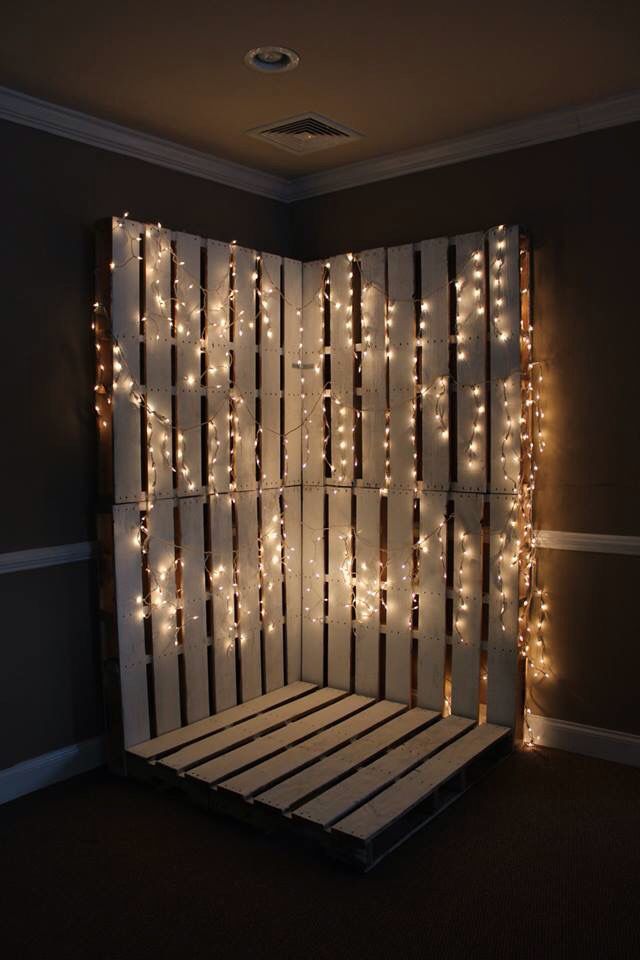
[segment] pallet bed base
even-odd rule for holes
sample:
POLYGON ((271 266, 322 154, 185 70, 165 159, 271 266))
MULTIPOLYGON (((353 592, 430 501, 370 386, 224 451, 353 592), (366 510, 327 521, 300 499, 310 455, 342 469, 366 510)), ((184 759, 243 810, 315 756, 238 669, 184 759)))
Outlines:
POLYGON ((210 811, 230 815, 265 829, 283 829, 316 844, 333 856, 367 870, 447 807, 490 767, 512 749, 512 730, 493 724, 476 725, 474 720, 456 716, 442 718, 437 712, 298 681, 213 716, 130 748, 127 752, 127 770, 130 775, 176 785, 210 811))

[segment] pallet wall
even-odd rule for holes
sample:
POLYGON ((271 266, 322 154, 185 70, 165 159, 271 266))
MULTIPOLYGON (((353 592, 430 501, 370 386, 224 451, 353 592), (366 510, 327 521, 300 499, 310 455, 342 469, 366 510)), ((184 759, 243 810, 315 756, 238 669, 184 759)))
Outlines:
POLYGON ((490 722, 513 725, 516 709, 518 598, 517 536, 520 457, 520 236, 516 227, 303 263, 118 218, 100 236, 96 317, 98 376, 96 399, 101 441, 101 527, 105 561, 102 580, 103 610, 113 616, 107 646, 117 664, 124 744, 130 746, 299 679, 431 708, 477 718, 482 697, 490 722))
POLYGON ((129 746, 298 680, 301 668, 301 535, 300 344, 302 269, 298 262, 125 219, 114 219, 100 238, 101 261, 96 316, 99 377, 97 391, 102 457, 102 527, 107 562, 103 571, 103 607, 114 610, 112 652, 118 660, 124 745, 129 746))
POLYGON ((514 726, 517 706, 519 576, 517 559, 521 389, 520 324, 520 235, 517 227, 501 227, 480 233, 340 256, 303 266, 304 408, 309 419, 303 445, 303 585, 302 678, 323 683, 477 719, 482 699, 488 721, 514 726))

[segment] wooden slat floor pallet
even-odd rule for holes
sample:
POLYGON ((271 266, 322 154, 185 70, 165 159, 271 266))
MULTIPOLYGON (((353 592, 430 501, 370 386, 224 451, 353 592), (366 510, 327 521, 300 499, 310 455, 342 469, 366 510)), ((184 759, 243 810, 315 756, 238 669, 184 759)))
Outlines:
POLYGON ((441 718, 437 712, 296 681, 275 691, 133 747, 127 751, 127 771, 134 776, 176 784, 211 811, 224 812, 269 829, 282 827, 320 843, 330 854, 367 870, 464 792, 487 768, 511 750, 512 730, 492 724, 477 725, 474 721, 456 716, 441 718))

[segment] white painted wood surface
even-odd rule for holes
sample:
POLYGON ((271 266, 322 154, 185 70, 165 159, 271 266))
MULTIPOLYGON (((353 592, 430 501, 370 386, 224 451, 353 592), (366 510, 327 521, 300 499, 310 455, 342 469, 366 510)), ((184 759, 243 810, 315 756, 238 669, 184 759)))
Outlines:
POLYGON ((284 544, 286 607, 284 611, 286 623, 286 665, 288 682, 300 679, 302 667, 302 603, 303 581, 302 570, 303 562, 302 539, 302 510, 301 487, 285 488, 283 495, 284 513, 284 544))
POLYGON ((210 492, 229 492, 230 462, 229 444, 230 432, 229 379, 230 375, 229 328, 230 254, 228 245, 209 240, 207 244, 207 299, 206 374, 208 430, 207 435, 208 460, 207 479, 210 492))
POLYGON ((345 696, 344 692, 326 687, 309 694, 301 699, 297 699, 251 718, 242 721, 226 729, 188 745, 160 761, 161 765, 177 773, 195 766, 219 754, 247 742, 256 736, 264 734, 298 718, 321 708, 345 696))
POLYGON ((354 477, 354 440, 355 432, 354 389, 354 358, 352 283, 352 261, 344 255, 330 259, 330 290, 331 294, 330 317, 331 343, 330 351, 331 363, 331 459, 333 483, 351 485, 354 477))
POLYGON ((445 491, 449 489, 450 483, 449 448, 449 299, 448 266, 448 240, 444 238, 434 239, 420 243, 421 269, 421 313, 420 326, 422 350, 421 358, 422 416, 422 470, 423 488, 445 491))
POLYGON ((299 804, 307 797, 341 779, 351 771, 380 755, 390 748, 435 720, 438 715, 433 712, 414 709, 404 713, 385 723, 383 727, 370 733, 364 735, 352 743, 311 765, 302 771, 287 778, 287 780, 263 792, 256 798, 258 802, 270 808, 284 812, 299 804))
POLYGON ((114 349, 113 434, 113 475, 114 496, 117 503, 130 502, 140 497, 142 484, 141 465, 141 423, 139 407, 130 402, 131 391, 140 389, 140 274, 142 245, 139 239, 144 237, 144 224, 114 218, 112 222, 112 254, 114 266, 111 283, 111 324, 116 345, 114 349))
POLYGON ((356 557, 355 600, 356 617, 355 624, 355 688, 357 692, 372 696, 379 695, 380 685, 380 490, 359 488, 356 493, 355 553, 356 557))
POLYGON ((302 264, 298 261, 285 258, 283 262, 284 288, 284 299, 282 303, 283 318, 284 418, 284 440, 286 448, 286 464, 283 478, 288 486, 295 486, 301 483, 302 428, 301 379, 303 373, 301 366, 303 361, 302 340, 302 264))
MULTIPOLYGON (((436 789, 438 785, 462 770, 464 766, 508 732, 506 728, 486 724, 472 730, 436 755, 420 764, 417 768, 376 796, 374 801, 365 804, 352 814, 340 821, 334 828, 338 833, 363 838, 371 838, 395 821, 436 789)), ((444 719, 435 729, 448 721, 444 719)), ((459 719, 451 717, 447 720, 459 719)))
POLYGON ((444 698, 446 643, 446 592, 447 494, 436 490, 422 493, 420 500, 420 548, 418 552, 419 564, 419 611, 417 665, 417 705, 442 711, 444 698))
POLYGON ((388 249, 388 290, 390 434, 389 439, 390 481, 387 522, 387 574, 386 697, 409 703, 411 686, 411 628, 413 537, 413 501, 415 482, 415 425, 411 422, 416 389, 414 383, 415 359, 414 250, 412 245, 388 249))
MULTIPOLYGON (((358 738, 406 709, 404 705, 383 701, 375 703, 366 698, 352 697, 347 699, 356 705, 357 713, 321 732, 317 732, 294 747, 225 781, 221 785, 222 790, 245 797, 249 797, 264 790, 272 784, 289 776, 312 763, 326 753, 331 752, 358 738), (368 709, 358 709, 363 700, 368 709)), ((276 732, 273 739, 278 739, 280 745, 285 745, 276 732)), ((339 705, 346 704, 342 700, 339 705)))
POLYGON ((323 372, 324 353, 323 320, 325 293, 323 283, 324 268, 321 260, 303 264, 302 273, 302 345, 302 415, 303 419, 302 434, 302 480, 305 485, 323 485, 324 473, 323 372))
POLYGON ((324 494, 323 487, 310 487, 303 488, 302 562, 302 679, 319 684, 324 683, 324 644, 323 640, 325 611, 324 594, 324 494))
POLYGON ((457 489, 468 491, 484 491, 486 487, 486 440, 487 428, 486 393, 486 346, 485 269, 484 239, 482 232, 455 237, 457 308, 456 328, 457 334, 457 489))
POLYGON ((483 509, 483 497, 476 494, 456 494, 454 502, 454 583, 452 653, 451 675, 452 693, 451 711, 456 715, 477 719, 479 714, 480 663, 481 646, 482 594, 482 538, 481 521, 483 509))
POLYGON ((113 506, 115 588, 123 730, 125 747, 148 740, 150 733, 150 722, 146 670, 146 661, 142 599, 143 595, 139 516, 138 506, 130 504, 113 506))
POLYGON ((328 684, 344 689, 350 689, 352 612, 352 556, 351 489, 328 489, 329 529, 328 602, 328 684))
POLYGON ((361 272, 361 297, 362 435, 362 474, 363 484, 380 488, 385 484, 385 452, 384 448, 386 399, 385 322, 386 256, 383 247, 363 252, 360 256, 361 272))
POLYGON ((177 485, 180 496, 202 491, 201 444, 201 405, 202 393, 200 340, 201 336, 201 241, 199 237, 181 233, 174 233, 173 241, 175 251, 174 318, 176 357, 176 427, 178 432, 177 443, 177 485))
MULTIPOLYGON (((406 743, 393 749, 297 809, 294 814, 295 818, 326 828, 345 816, 355 807, 359 806, 358 813, 368 808, 359 805, 397 779, 403 777, 425 759, 469 730, 473 723, 465 718, 450 716, 418 734, 406 743)), ((377 799, 368 806, 377 807, 377 799)))
POLYGON ((180 560, 182 587, 182 635, 186 696, 186 712, 187 724, 209 715, 209 686, 207 662, 207 642, 205 596, 205 562, 203 509, 205 500, 200 497, 191 497, 180 500, 179 511, 181 553, 180 560))
MULTIPOLYGON (((157 500, 146 516, 146 528, 148 532, 148 544, 147 563, 149 571, 149 593, 153 659, 153 673, 156 731, 158 735, 180 726, 181 714, 178 654, 180 639, 178 628, 178 609, 180 601, 176 587, 176 534, 174 522, 174 500, 157 500)), ((202 714, 191 719, 199 719, 202 714)))
POLYGON ((215 711, 223 711, 235 705, 237 700, 236 685, 236 635, 234 609, 233 542, 231 495, 227 493, 209 497, 209 539, 211 546, 209 581, 212 600, 212 677, 215 711))
POLYGON ((144 253, 145 279, 145 357, 147 397, 147 433, 148 493, 154 496, 163 497, 173 496, 175 467, 172 449, 172 366, 171 357, 172 335, 171 308, 171 280, 172 262, 171 235, 168 230, 147 226, 145 230, 144 253))
POLYGON ((367 698, 351 696, 344 698, 300 719, 293 720, 272 732, 268 732, 258 739, 229 751, 203 764, 190 769, 188 776, 204 784, 213 785, 241 770, 250 764, 255 764, 297 744, 308 739, 341 720, 360 711, 372 702, 367 698))
POLYGON ((314 691, 313 685, 297 681, 278 690, 230 708, 197 722, 131 747, 128 752, 143 759, 153 760, 185 745, 262 713, 314 691))

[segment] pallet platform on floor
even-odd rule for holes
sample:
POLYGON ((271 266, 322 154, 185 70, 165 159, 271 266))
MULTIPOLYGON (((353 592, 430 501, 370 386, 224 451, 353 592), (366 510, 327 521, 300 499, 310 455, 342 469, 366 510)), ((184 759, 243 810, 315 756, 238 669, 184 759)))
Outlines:
POLYGON ((127 770, 134 775, 175 784, 211 811, 227 813, 260 826, 282 828, 319 843, 331 854, 367 870, 459 796, 485 769, 512 749, 512 730, 456 716, 443 717, 432 711, 302 682, 296 682, 213 716, 132 747, 127 752, 127 770))

